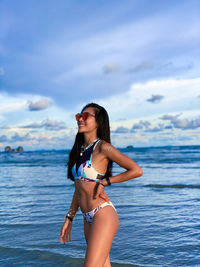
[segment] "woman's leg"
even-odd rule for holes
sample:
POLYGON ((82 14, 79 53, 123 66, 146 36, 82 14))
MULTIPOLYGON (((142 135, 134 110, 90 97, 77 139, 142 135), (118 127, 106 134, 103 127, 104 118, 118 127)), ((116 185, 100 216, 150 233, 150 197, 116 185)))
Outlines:
POLYGON ((114 237, 117 231, 118 227, 118 216, 114 208, 110 206, 106 206, 97 212, 94 217, 92 224, 85 222, 84 224, 85 234, 87 245, 86 255, 85 258, 84 267, 110 267, 109 253, 112 243, 114 237))
POLYGON ((111 267, 110 259, 109 254, 108 255, 104 264, 103 267, 111 267))
MULTIPOLYGON (((89 232, 91 228, 91 224, 89 223, 85 220, 84 221, 84 231, 86 243, 88 244, 88 240, 89 232)), ((104 264, 103 267, 111 267, 110 259, 109 255, 108 255, 104 264)))

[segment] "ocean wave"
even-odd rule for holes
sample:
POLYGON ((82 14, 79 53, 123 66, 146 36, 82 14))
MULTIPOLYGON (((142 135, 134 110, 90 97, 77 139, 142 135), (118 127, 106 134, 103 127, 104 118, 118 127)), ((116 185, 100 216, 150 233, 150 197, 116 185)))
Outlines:
MULTIPOLYGON (((46 266, 69 267, 81 267, 83 266, 83 262, 84 260, 80 258, 75 258, 63 255, 58 253, 29 248, 28 249, 22 248, 4 247, 0 246, 0 250, 1 266, 21 266, 19 267, 27 266, 31 267, 32 266, 46 266)), ((142 267, 139 265, 130 264, 122 263, 112 263, 112 267, 142 267)))
POLYGON ((200 185, 196 185, 184 184, 175 184, 171 185, 157 184, 147 184, 149 185, 144 185, 144 187, 157 188, 176 188, 180 189, 178 188, 182 189, 187 188, 196 189, 200 189, 200 185))
POLYGON ((5 264, 5 266, 19 266, 18 264, 22 264, 20 266, 51 266, 63 266, 67 266, 65 267, 71 266, 78 267, 83 265, 83 259, 77 258, 70 258, 67 256, 52 252, 39 250, 40 249, 22 248, 4 247, 0 246, 0 258, 5 260, 1 260, 1 264, 5 264))

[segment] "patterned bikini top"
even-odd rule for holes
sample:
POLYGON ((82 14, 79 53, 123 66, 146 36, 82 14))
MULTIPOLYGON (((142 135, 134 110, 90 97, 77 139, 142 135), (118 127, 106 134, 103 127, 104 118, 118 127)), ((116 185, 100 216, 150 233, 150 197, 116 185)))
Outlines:
POLYGON ((78 160, 72 168, 72 173, 74 177, 75 180, 82 180, 90 182, 97 182, 102 179, 103 179, 105 174, 98 173, 94 168, 92 164, 92 154, 96 146, 101 140, 102 139, 97 139, 93 144, 86 149, 85 150, 81 155, 78 160))

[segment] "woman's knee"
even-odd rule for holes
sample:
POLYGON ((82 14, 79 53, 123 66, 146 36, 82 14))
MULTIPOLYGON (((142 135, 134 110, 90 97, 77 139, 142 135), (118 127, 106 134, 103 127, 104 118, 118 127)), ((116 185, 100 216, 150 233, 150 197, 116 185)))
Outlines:
POLYGON ((110 259, 109 255, 107 256, 105 261, 96 261, 95 259, 91 260, 89 260, 86 258, 85 257, 84 267, 95 267, 93 266, 98 267, 111 267, 110 259))
POLYGON ((108 255, 104 264, 103 267, 111 267, 110 259, 109 255, 108 255))
POLYGON ((98 267, 111 267, 109 255, 108 255, 105 260, 102 260, 102 257, 101 260, 98 260, 94 258, 92 259, 87 259, 87 257, 85 258, 84 267, 95 267, 93 266, 98 267))

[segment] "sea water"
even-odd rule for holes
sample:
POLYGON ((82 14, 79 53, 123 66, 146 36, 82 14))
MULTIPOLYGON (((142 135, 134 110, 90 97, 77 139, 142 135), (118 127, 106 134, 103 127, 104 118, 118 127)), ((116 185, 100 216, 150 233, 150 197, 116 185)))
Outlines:
MULTIPOLYGON (((137 148, 122 151, 128 156, 137 162, 143 169, 143 176, 123 183, 113 185, 105 189, 117 210, 120 222, 118 231, 113 242, 110 255, 113 267, 146 266, 200 266, 200 146, 179 146, 174 147, 159 147, 137 148)), ((69 267, 82 266, 86 247, 83 230, 83 220, 80 210, 74 220, 72 231, 72 241, 64 245, 60 243, 59 238, 60 230, 71 201, 74 189, 73 182, 66 177, 67 170, 66 163, 69 155, 68 151, 37 151, 12 154, 0 153, 0 266, 4 267, 44 266, 69 267)), ((113 168, 113 175, 122 172, 122 168, 114 163, 113 168)))

